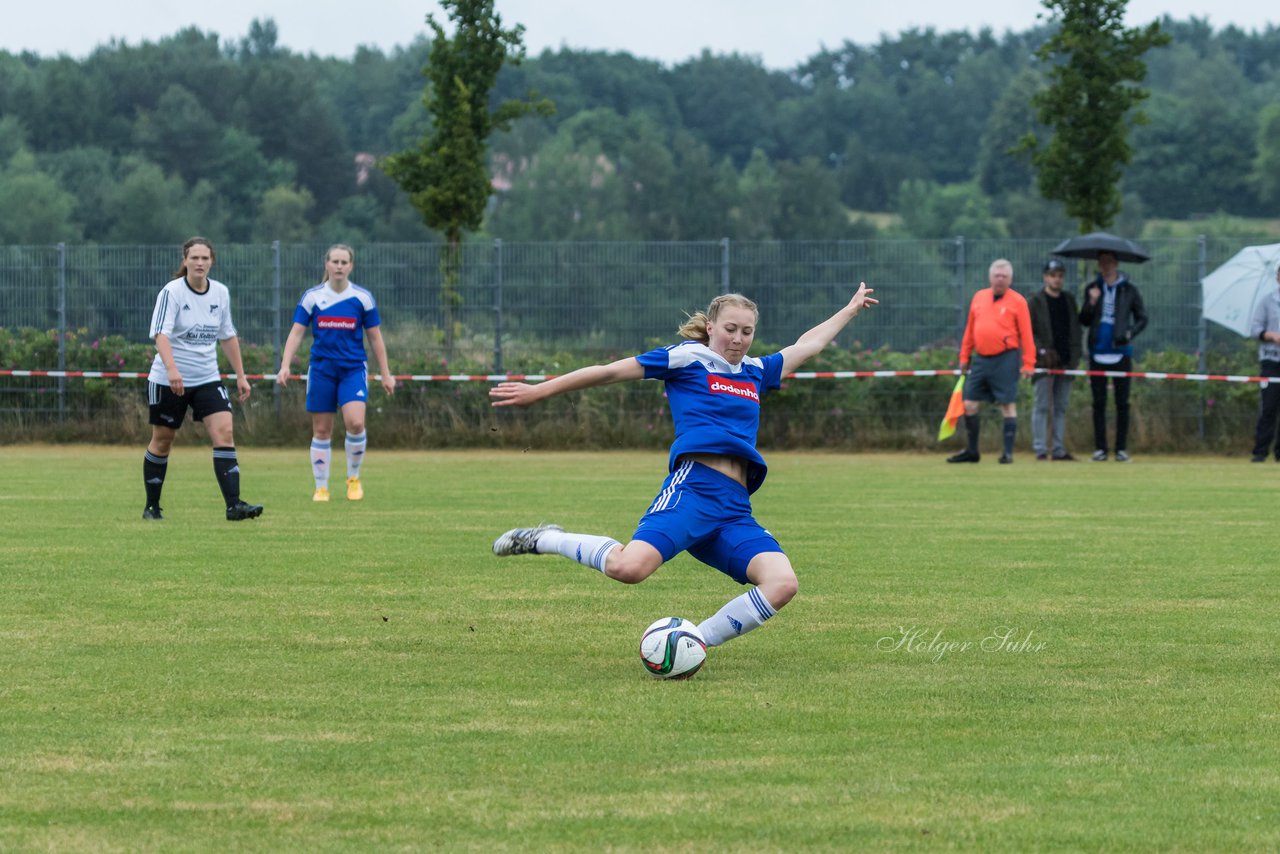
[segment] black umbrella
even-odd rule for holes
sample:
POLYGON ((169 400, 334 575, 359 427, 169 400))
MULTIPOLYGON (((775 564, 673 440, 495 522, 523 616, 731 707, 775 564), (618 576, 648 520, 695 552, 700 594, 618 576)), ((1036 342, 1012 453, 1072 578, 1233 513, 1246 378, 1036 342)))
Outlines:
POLYGON ((1065 257, 1075 258, 1096 259, 1101 252, 1113 253, 1119 261, 1142 263, 1150 259, 1150 255, 1133 241, 1103 232, 1094 232, 1065 240, 1053 250, 1053 254, 1065 257))

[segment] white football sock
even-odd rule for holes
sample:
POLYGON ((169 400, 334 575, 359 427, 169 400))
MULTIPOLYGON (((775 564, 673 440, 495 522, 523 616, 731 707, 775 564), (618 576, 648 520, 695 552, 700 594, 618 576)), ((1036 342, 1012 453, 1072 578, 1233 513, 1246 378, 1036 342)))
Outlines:
POLYGON ((313 437, 310 450, 311 463, 316 489, 327 488, 329 479, 329 473, 331 458, 331 441, 318 439, 313 437))
POLYGON ((753 588, 724 605, 716 614, 699 625, 699 630, 709 646, 717 646, 757 628, 777 613, 757 587, 753 588))
POLYGON ((621 543, 609 537, 548 530, 540 535, 537 542, 537 553, 556 553, 603 573, 609 553, 621 543))
POLYGON ((358 478, 367 446, 367 431, 356 434, 347 434, 344 443, 348 478, 358 478))

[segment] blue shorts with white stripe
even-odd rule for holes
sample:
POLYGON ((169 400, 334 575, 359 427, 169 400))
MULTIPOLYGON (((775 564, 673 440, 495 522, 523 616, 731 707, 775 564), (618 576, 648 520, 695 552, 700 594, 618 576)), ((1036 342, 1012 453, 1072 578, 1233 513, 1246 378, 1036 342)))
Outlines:
POLYGON ((776 539, 753 518, 748 492, 741 484, 705 465, 685 460, 679 463, 666 479, 660 492, 638 525, 633 537, 654 546, 666 562, 683 550, 742 584, 750 584, 746 572, 751 559, 760 553, 783 552, 776 539))

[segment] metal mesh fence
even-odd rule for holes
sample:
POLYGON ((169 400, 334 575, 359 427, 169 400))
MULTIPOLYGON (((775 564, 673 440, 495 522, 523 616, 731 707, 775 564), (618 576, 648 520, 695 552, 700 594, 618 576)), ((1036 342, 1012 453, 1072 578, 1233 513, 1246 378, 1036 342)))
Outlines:
MULTIPOLYGON (((449 312, 441 299, 440 244, 380 244, 357 247, 352 279, 375 293, 393 362, 417 373, 554 373, 556 354, 594 362, 674 341, 677 325, 720 293, 735 290, 755 300, 761 308, 757 352, 785 345, 846 302, 860 280, 874 286, 883 302, 840 339, 843 347, 904 353, 956 346, 971 294, 987 284, 987 267, 996 257, 1012 260, 1016 288, 1027 295, 1040 286, 1040 270, 1056 242, 1052 240, 876 240, 833 242, 542 243, 469 242, 464 246, 457 302, 449 312)), ((45 335, 48 347, 10 348, 9 369, 146 371, 150 362, 115 364, 106 356, 89 364, 67 362, 67 336, 145 346, 154 299, 180 262, 173 246, 70 246, 0 247, 0 302, 4 335, 45 335)), ((259 371, 273 372, 300 293, 323 279, 324 245, 219 245, 212 276, 230 287, 234 320, 246 350, 256 352, 259 371)), ((1201 321, 1199 279, 1239 250, 1238 242, 1203 238, 1146 240, 1153 261, 1121 266, 1141 289, 1151 320, 1138 352, 1174 350, 1202 358, 1216 348, 1239 351, 1240 340, 1201 321)), ((92 406, 94 388, 82 381, 40 381, 41 396, 32 402, 33 381, 0 376, 0 413, 31 418, 92 406)), ((1069 266, 1068 287, 1074 290, 1093 272, 1091 261, 1069 266)), ((903 401, 904 412, 919 410, 919 401, 903 401)))

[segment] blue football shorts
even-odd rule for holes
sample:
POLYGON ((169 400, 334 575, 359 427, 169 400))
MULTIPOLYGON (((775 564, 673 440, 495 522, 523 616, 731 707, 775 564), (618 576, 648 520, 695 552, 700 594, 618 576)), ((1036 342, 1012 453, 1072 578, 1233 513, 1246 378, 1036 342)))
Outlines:
POLYGON ((666 479, 659 494, 639 522, 633 538, 648 543, 658 550, 666 562, 683 551, 742 584, 750 584, 746 574, 749 563, 757 554, 783 551, 774 537, 753 518, 747 489, 734 480, 700 463, 681 461, 666 479))
POLYGON ((312 361, 309 366, 306 396, 306 411, 313 413, 334 413, 346 403, 353 402, 367 403, 368 396, 367 373, 367 363, 346 362, 312 361))

